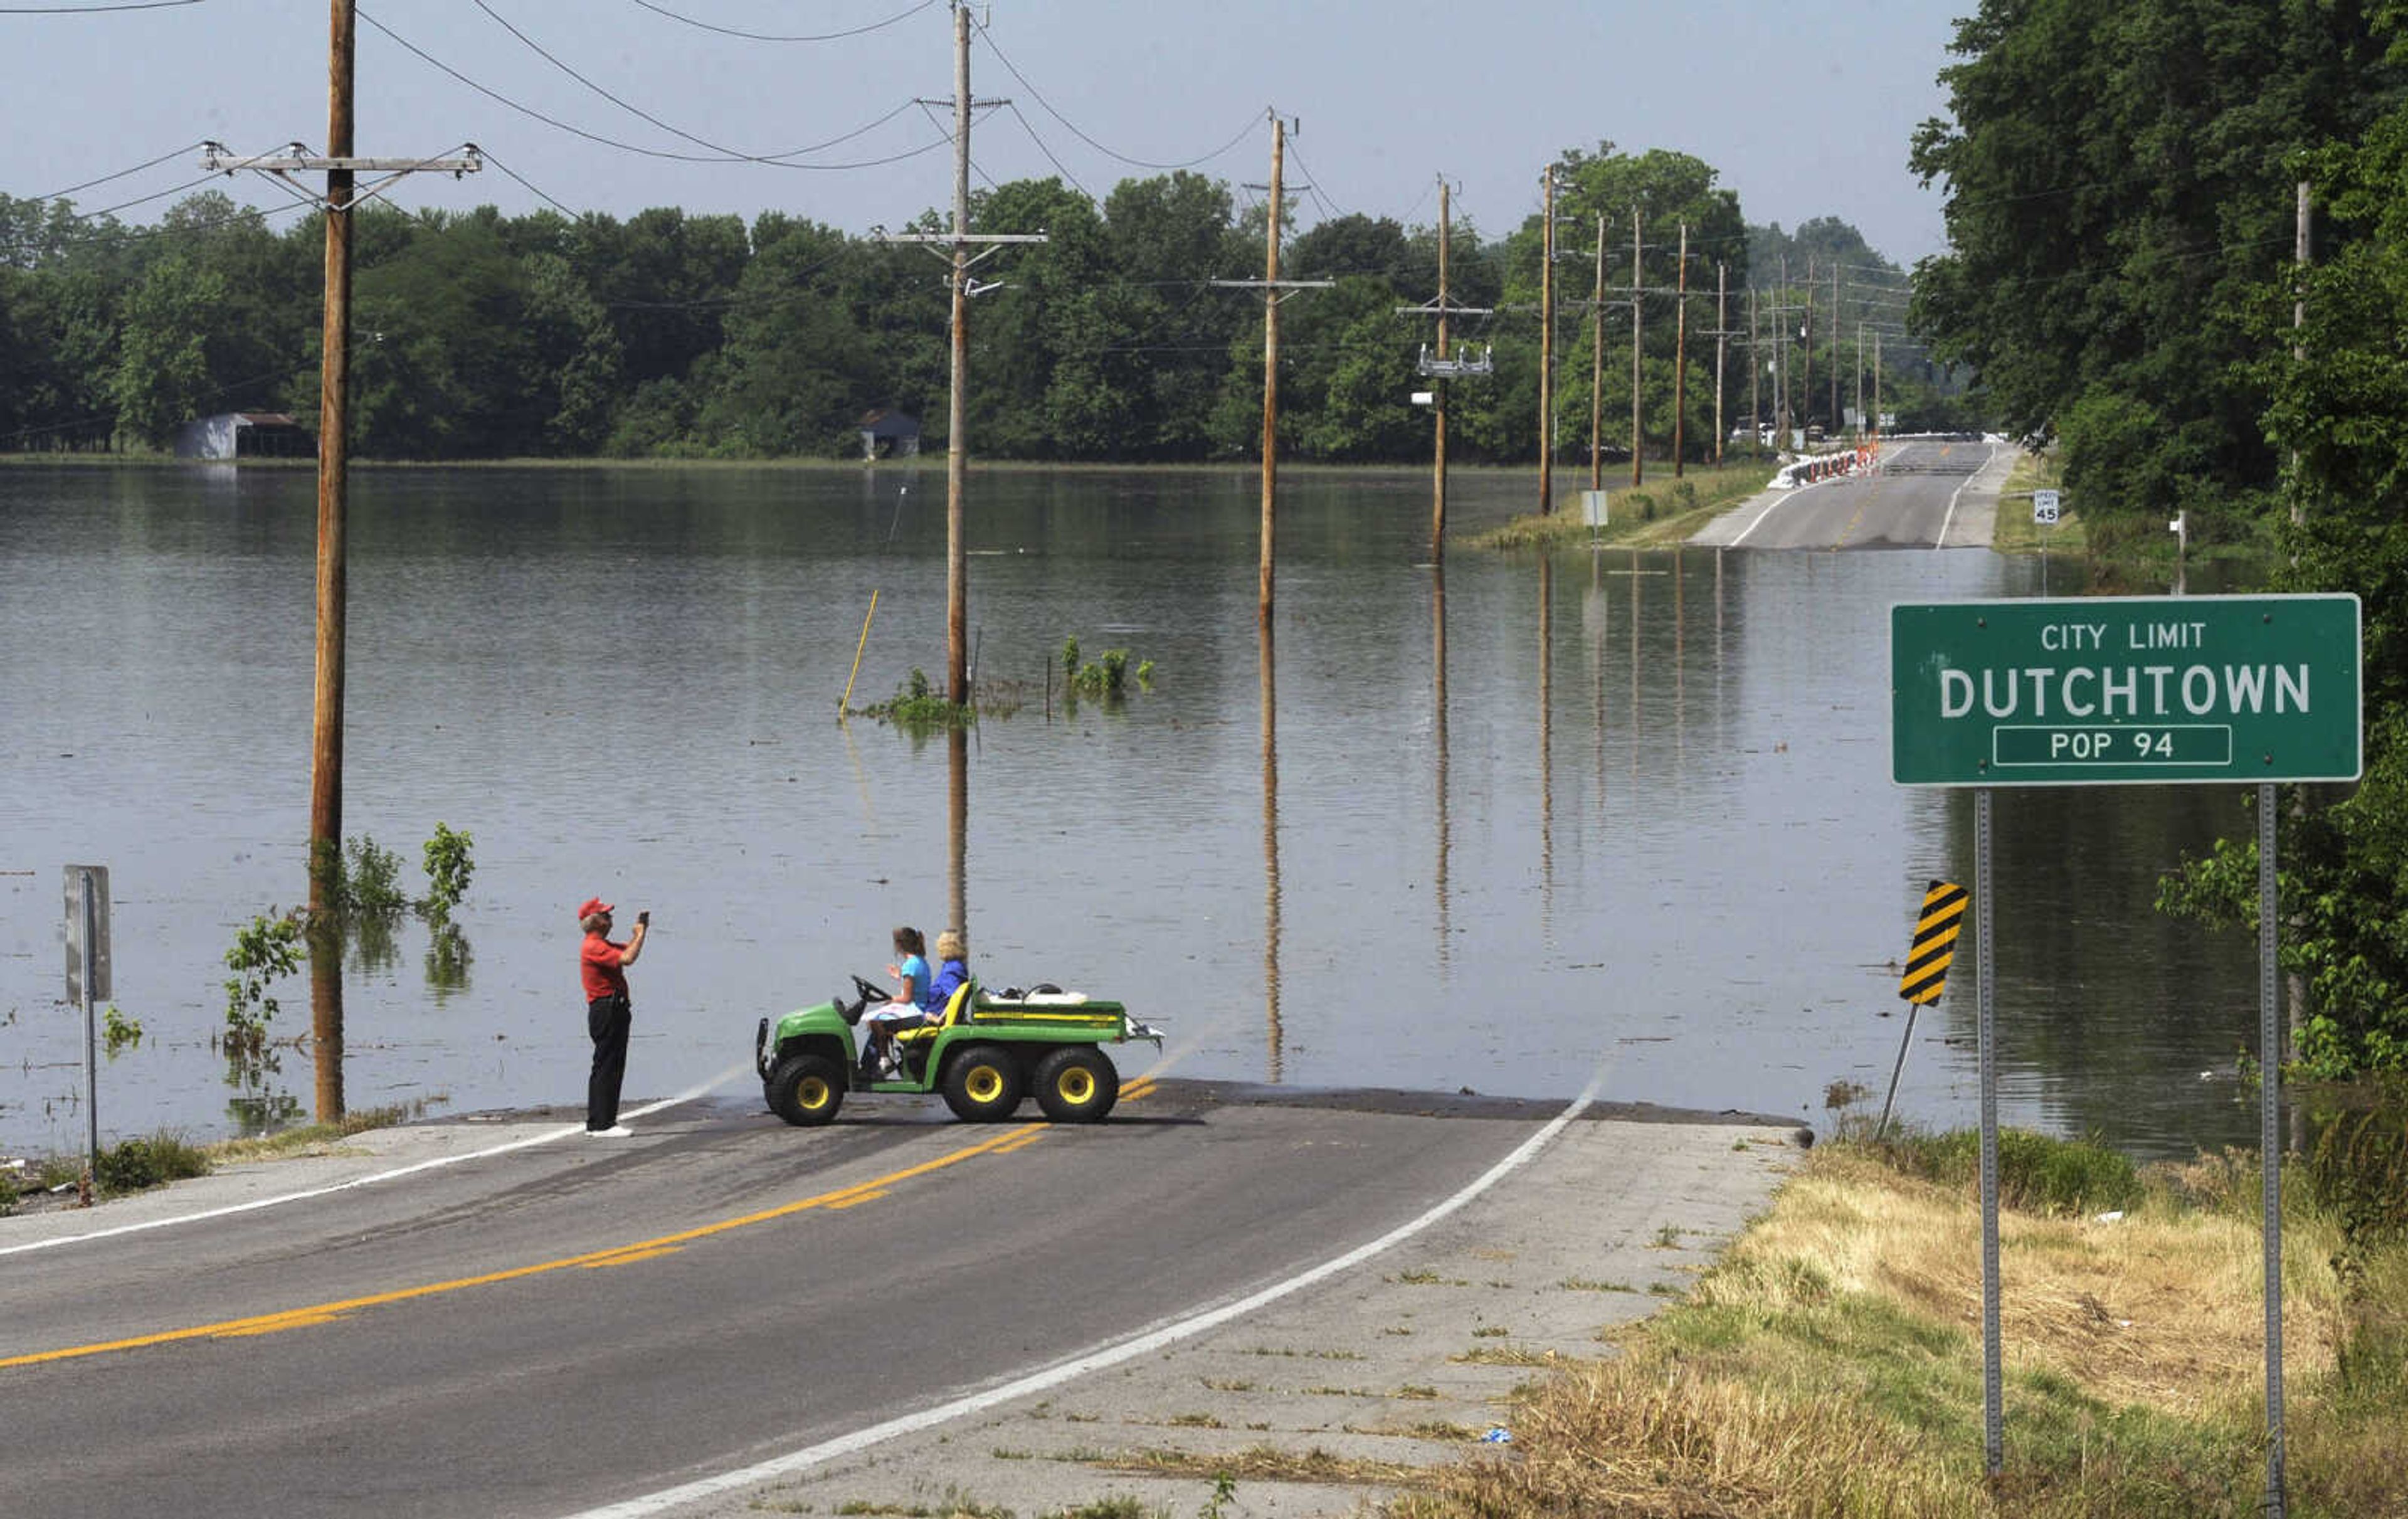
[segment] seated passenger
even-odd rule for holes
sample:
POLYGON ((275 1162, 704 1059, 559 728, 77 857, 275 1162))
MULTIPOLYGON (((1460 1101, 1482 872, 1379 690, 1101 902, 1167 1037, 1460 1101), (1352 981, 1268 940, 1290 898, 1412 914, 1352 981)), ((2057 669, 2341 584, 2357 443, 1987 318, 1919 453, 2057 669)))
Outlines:
POLYGON ((929 1021, 934 1022, 942 1018, 953 996, 968 979, 966 962, 966 939, 960 931, 949 929, 939 934, 937 943, 937 957, 939 963, 931 986, 928 1002, 929 1021))
POLYGON ((893 1035, 897 1027, 916 1025, 925 1019, 931 980, 924 957, 924 939, 918 929, 905 924, 893 930, 893 946, 898 963, 887 966, 888 974, 898 981, 892 1001, 862 1019, 865 1036, 860 1054, 860 1076, 865 1082, 896 1072, 893 1035))

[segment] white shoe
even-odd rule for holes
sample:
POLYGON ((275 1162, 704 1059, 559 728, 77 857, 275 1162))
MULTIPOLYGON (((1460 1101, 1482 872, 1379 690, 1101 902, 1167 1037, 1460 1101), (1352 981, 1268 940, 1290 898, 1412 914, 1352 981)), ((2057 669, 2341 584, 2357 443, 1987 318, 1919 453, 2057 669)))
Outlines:
POLYGON ((599 1130, 589 1129, 584 1132, 588 1138, 603 1138, 619 1139, 632 1137, 634 1131, 624 1125, 616 1125, 611 1127, 599 1130))

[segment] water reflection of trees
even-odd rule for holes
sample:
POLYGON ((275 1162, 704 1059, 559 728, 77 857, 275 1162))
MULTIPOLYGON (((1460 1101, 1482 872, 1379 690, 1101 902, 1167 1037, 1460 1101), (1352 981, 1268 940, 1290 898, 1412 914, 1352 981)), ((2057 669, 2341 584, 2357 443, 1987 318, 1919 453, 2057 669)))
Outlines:
MULTIPOLYGON (((2247 1142, 2255 1133, 2254 1105, 2240 1102, 2232 1074, 2238 1052, 2253 1045, 2258 1011, 2254 937, 2216 934, 2154 910, 2158 877, 2219 833, 2238 832, 2242 786, 1998 788, 1993 800, 1992 881, 2000 1049, 2002 1060, 2037 1076, 2054 1122, 2068 1129, 2163 1151, 2247 1142)), ((1976 881, 1971 790, 1949 793, 1949 879, 1976 881)), ((1972 1040, 1976 991, 1969 976, 1942 1003, 1952 1039, 1972 1040)))

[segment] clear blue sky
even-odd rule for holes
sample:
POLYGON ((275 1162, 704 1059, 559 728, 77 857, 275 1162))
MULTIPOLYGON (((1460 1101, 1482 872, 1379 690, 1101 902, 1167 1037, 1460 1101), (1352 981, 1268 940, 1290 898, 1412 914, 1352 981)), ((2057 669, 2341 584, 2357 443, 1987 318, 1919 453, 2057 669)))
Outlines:
MULTIPOLYGON (((1176 163, 1238 184, 1268 178, 1268 107, 1300 121, 1287 172, 1314 189, 1297 208, 1301 225, 1340 211, 1433 222, 1438 174, 1455 183, 1456 211, 1492 236, 1535 210, 1541 167, 1563 148, 1676 149, 1715 165, 1755 224, 1838 215, 1902 265, 1942 249, 1939 193, 1918 188, 1904 165, 1910 133, 1943 105, 1936 79, 1964 0, 1697 0, 1688 6, 1534 0, 1439 5, 1414 0, 1229 0, 1179 7, 1147 0, 996 0, 973 12, 972 95, 1010 99, 973 125, 974 184, 1058 172, 1101 197, 1121 179, 1176 163)), ((436 155, 474 140, 501 166, 465 181, 413 176, 394 196, 405 208, 561 205, 624 215, 656 204, 750 217, 775 208, 859 233, 951 202, 950 113, 909 103, 952 96, 952 21, 940 0, 376 0, 363 7, 357 54, 357 151, 382 156, 436 155), (811 168, 693 160, 773 154, 830 142, 886 117, 883 124, 801 157, 811 168), (748 39, 691 23, 783 36, 870 30, 816 42, 748 39)), ((211 0, 131 10, 98 9, 139 0, 0 0, 0 124, 10 146, 0 192, 40 196, 168 154, 157 166, 75 193, 86 210, 170 191, 200 176, 188 143, 213 137, 242 153, 325 140, 328 5, 320 0, 211 0)), ((280 188, 248 176, 216 185, 262 208, 291 204, 280 188)), ((153 221, 173 195, 120 210, 127 221, 153 221)))

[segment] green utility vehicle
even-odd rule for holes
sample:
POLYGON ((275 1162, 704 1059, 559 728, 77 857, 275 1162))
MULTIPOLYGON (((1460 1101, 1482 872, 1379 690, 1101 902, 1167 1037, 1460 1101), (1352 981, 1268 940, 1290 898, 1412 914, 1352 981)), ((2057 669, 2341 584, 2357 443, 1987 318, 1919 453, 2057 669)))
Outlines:
POLYGON ((883 990, 855 974, 853 1000, 837 999, 758 1022, 755 1063, 769 1109, 791 1125, 814 1127, 835 1119, 847 1091, 941 1093, 956 1116, 967 1122, 996 1122, 1009 1117, 1032 1092, 1049 1120, 1093 1123, 1108 1115, 1120 1095, 1119 1072, 1102 1046, 1149 1039, 1161 1049, 1161 1032, 1129 1017, 1123 1004, 1042 985, 989 996, 973 979, 954 994, 939 1020, 897 1034, 898 1070, 887 1078, 864 1080, 855 1029, 867 1008, 892 1000, 883 990))

